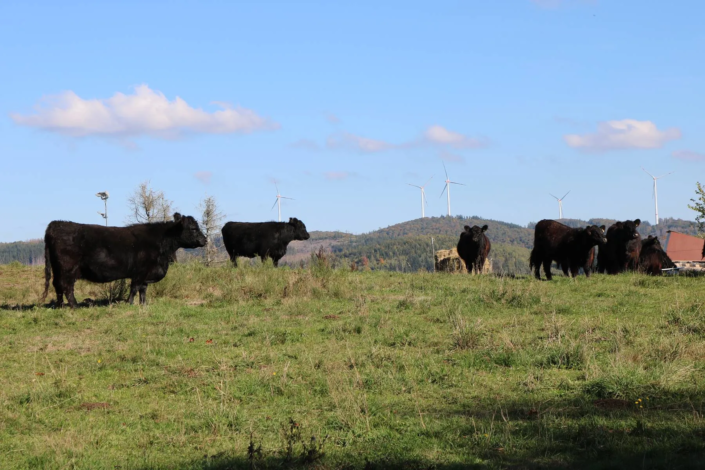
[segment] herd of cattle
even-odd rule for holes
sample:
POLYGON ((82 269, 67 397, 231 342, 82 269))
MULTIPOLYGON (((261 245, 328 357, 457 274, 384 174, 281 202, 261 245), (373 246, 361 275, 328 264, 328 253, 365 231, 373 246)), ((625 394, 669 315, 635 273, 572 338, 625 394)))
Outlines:
MULTIPOLYGON (((131 279, 129 300, 132 304, 137 293, 141 304, 145 304, 147 286, 164 278, 171 262, 175 260, 176 251, 181 248, 192 249, 205 246, 207 240, 194 217, 174 213, 173 221, 132 225, 125 227, 108 227, 63 221, 52 221, 45 231, 45 286, 41 302, 46 299, 52 277, 58 306, 62 306, 64 295, 72 308, 78 306, 73 291, 78 278, 101 284, 122 279, 131 279)), ((663 250, 657 237, 650 236, 642 241, 637 229, 641 222, 637 220, 618 222, 607 228, 593 225, 585 228, 571 228, 553 220, 542 220, 535 227, 534 247, 530 257, 530 265, 539 280, 542 265, 548 281, 552 279, 551 266, 554 261, 568 275, 577 276, 581 268, 587 277, 593 272, 615 274, 629 270, 635 270, 657 275, 665 268, 674 267, 673 263, 663 250)), ((292 217, 287 223, 279 222, 252 223, 228 222, 222 229, 223 242, 233 264, 237 267, 237 256, 271 258, 275 266, 286 253, 288 244, 294 240, 307 240, 309 235, 303 222, 292 217)), ((469 272, 481 271, 492 245, 486 234, 488 225, 471 227, 466 226, 459 239, 457 250, 469 272)))
MULTIPOLYGON (((577 276, 581 269, 588 278, 592 272, 615 274, 632 270, 654 275, 662 275, 662 270, 675 267, 673 262, 664 251, 657 237, 650 236, 643 240, 637 230, 641 220, 617 222, 609 227, 592 225, 584 228, 571 228, 553 220, 543 219, 535 225, 534 245, 530 257, 530 266, 533 270, 537 279, 541 279, 540 270, 542 266, 548 280, 552 279, 551 266, 554 261, 566 275, 577 276)), ((491 245, 485 233, 488 228, 486 224, 482 228, 465 226, 465 231, 461 234, 457 247, 459 257, 463 259, 469 272, 476 272, 481 269, 489 253, 491 245)))

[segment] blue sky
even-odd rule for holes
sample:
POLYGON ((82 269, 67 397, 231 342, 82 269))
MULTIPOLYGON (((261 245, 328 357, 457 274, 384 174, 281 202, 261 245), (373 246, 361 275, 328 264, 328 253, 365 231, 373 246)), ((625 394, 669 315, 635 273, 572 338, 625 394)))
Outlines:
POLYGON ((229 220, 253 221, 274 220, 275 180, 283 195, 297 199, 283 203, 283 217, 299 216, 310 230, 344 230, 357 233, 420 217, 419 194, 406 183, 423 184, 429 177, 427 215, 445 214, 443 161, 452 179, 468 186, 452 186, 452 214, 475 215, 522 224, 557 216, 557 202, 548 195, 572 191, 563 204, 565 217, 653 218, 652 184, 641 166, 656 174, 676 172, 659 182, 660 215, 692 219, 695 214, 686 207, 699 180, 705 183, 705 31, 702 27, 705 5, 701 2, 552 0, 442 1, 428 2, 128 2, 0 2, 0 242, 41 237, 48 222, 57 219, 100 224, 98 191, 109 190, 111 225, 126 222, 128 196, 144 179, 165 193, 184 214, 195 214, 203 196, 214 195, 229 220))

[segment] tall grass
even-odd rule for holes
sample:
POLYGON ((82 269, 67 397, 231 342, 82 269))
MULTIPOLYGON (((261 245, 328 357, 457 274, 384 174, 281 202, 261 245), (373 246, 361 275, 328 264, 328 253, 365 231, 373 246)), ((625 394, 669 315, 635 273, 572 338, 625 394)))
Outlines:
MULTIPOLYGON (((148 288, 148 306, 114 304, 58 310, 35 305, 43 285, 41 268, 0 266, 0 367, 5 385, 0 390, 0 468, 332 468, 695 468, 702 462, 705 394, 705 325, 703 318, 705 286, 700 278, 647 278, 632 274, 539 282, 529 278, 352 271, 317 258, 304 268, 274 268, 271 263, 210 267, 194 263, 173 264, 164 280, 148 288)), ((78 300, 97 299, 100 287, 82 282, 77 289, 78 300)))

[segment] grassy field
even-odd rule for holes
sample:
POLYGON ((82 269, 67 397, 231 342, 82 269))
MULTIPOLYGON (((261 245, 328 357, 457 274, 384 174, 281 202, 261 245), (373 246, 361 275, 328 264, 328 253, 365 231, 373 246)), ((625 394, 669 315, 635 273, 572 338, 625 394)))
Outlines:
MULTIPOLYGON (((701 278, 651 278, 637 275, 605 276, 539 282, 533 279, 332 270, 320 264, 297 270, 257 266, 206 268, 198 264, 174 265, 165 280, 149 288, 147 307, 119 304, 59 310, 35 306, 43 284, 41 268, 0 266, 0 468, 169 469, 284 468, 358 469, 549 468, 702 468, 705 464, 705 317, 705 280, 701 278)), ((104 289, 83 283, 78 290, 78 300, 105 296, 104 289)))

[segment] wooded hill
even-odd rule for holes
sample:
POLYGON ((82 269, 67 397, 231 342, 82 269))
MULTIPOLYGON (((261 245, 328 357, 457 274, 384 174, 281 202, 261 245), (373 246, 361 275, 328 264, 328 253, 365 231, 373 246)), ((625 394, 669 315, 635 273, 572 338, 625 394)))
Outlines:
MULTIPOLYGON (((454 248, 465 225, 488 225, 487 235, 492 242, 492 250, 490 254, 495 272, 501 273, 524 274, 529 272, 528 264, 529 252, 533 245, 534 223, 530 223, 528 228, 515 224, 477 217, 451 216, 417 219, 358 235, 334 231, 312 231, 310 240, 290 243, 288 253, 280 262, 293 266, 309 262, 312 253, 321 251, 327 254, 330 262, 339 267, 350 267, 353 263, 359 269, 405 271, 433 270, 433 250, 454 248)), ((43 240, 33 240, 28 242, 0 243, 0 265, 16 261, 25 264, 40 264, 44 263, 43 240)), ((680 219, 663 218, 658 226, 653 226, 650 222, 643 220, 639 228, 641 236, 656 235, 665 240, 668 229, 691 235, 697 235, 697 225, 693 222, 680 219)), ((562 223, 572 227, 581 227, 589 225, 611 225, 615 220, 594 218, 587 221, 576 219, 562 219, 562 223)), ((227 260, 221 238, 216 238, 215 244, 221 252, 220 260, 227 260)), ((179 258, 184 259, 199 256, 200 250, 191 250, 179 258)))

